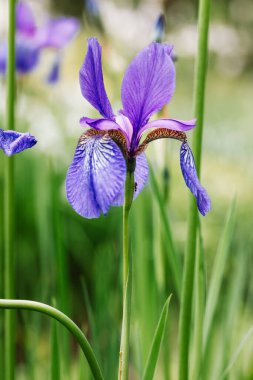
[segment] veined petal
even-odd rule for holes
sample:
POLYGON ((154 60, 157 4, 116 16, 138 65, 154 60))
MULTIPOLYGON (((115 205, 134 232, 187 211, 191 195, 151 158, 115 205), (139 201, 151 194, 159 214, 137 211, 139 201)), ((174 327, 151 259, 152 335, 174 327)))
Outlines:
POLYGON ((197 174, 194 158, 191 150, 188 144, 184 142, 181 147, 180 154, 180 163, 183 176, 186 184, 196 199, 198 208, 201 214, 205 216, 209 212, 211 208, 211 202, 209 197, 206 191, 202 186, 199 181, 197 174))
POLYGON ((122 82, 122 89, 121 94, 124 112, 124 113, 130 120, 136 132, 146 123, 151 115, 161 109, 165 104, 169 102, 174 92, 175 84, 175 69, 171 57, 172 47, 169 45, 156 43, 154 42, 140 52, 128 67, 122 82))
MULTIPOLYGON (((135 186, 134 199, 136 198, 143 189, 147 182, 149 173, 149 168, 145 153, 142 153, 136 157, 136 166, 134 174, 135 182, 135 186)), ((115 198, 114 204, 115 206, 119 206, 123 205, 124 199, 124 186, 116 199, 115 198)))
POLYGON ((34 136, 30 135, 30 133, 20 133, 15 131, 9 130, 5 131, 1 129, 0 130, 0 147, 7 156, 10 156, 32 147, 33 146, 37 143, 37 142, 34 136))
POLYGON ((35 34, 36 30, 36 26, 33 14, 31 9, 27 2, 19 1, 16 5, 16 26, 18 33, 20 33, 26 36, 32 36, 35 34))
POLYGON ((59 49, 64 47, 67 43, 71 41, 79 29, 80 25, 78 20, 73 17, 62 17, 55 19, 51 20, 45 25, 38 29, 35 38, 37 44, 42 48, 46 47, 59 49))
POLYGON ((139 131, 137 136, 139 140, 140 139, 142 134, 147 130, 149 129, 158 128, 166 128, 171 130, 180 131, 184 132, 190 130, 196 126, 196 119, 193 119, 188 121, 173 119, 158 119, 153 121, 152 121, 143 126, 139 131))
POLYGON ((79 78, 80 80, 80 85, 82 94, 87 101, 95 108, 96 108, 103 117, 113 120, 114 118, 112 108, 106 93, 104 84, 102 68, 101 57, 101 47, 96 38, 89 38, 88 41, 88 50, 83 64, 80 70, 79 78))
POLYGON ((99 217, 101 213, 106 214, 110 207, 115 204, 115 200, 124 188, 125 177, 126 173, 126 167, 125 160, 118 146, 105 134, 100 135, 97 131, 91 130, 82 135, 77 146, 74 157, 67 174, 66 185, 67 197, 71 205, 77 213, 86 218, 95 218, 99 217))

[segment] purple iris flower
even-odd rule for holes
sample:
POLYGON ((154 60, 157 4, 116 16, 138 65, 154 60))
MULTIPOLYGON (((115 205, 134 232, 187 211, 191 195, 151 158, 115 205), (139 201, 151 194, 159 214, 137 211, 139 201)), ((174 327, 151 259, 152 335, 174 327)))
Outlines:
POLYGON ((24 150, 30 148, 36 144, 37 142, 34 136, 30 135, 30 133, 22 133, 10 130, 5 131, 1 129, 0 130, 0 147, 7 156, 10 156, 14 154, 19 153, 24 150))
MULTIPOLYGON (((31 10, 26 2, 21 1, 16 4, 16 71, 20 74, 25 74, 35 69, 39 61, 41 51, 45 48, 52 48, 58 50, 64 47, 74 36, 79 28, 79 22, 74 18, 61 17, 50 21, 41 27, 37 27, 31 10)), ((0 73, 5 74, 7 57, 7 44, 3 42, 0 46, 0 73)))
POLYGON ((185 132, 195 127, 196 120, 185 121, 173 119, 161 119, 150 121, 150 117, 171 100, 175 86, 175 69, 171 57, 172 47, 166 44, 152 43, 140 52, 128 67, 123 78, 121 94, 123 109, 115 116, 105 90, 103 78, 101 59, 101 47, 95 38, 90 38, 88 42, 88 50, 83 64, 80 70, 80 84, 82 95, 101 114, 102 118, 91 119, 86 117, 81 118, 80 123, 82 127, 89 127, 88 131, 84 132, 79 140, 73 159, 67 174, 66 185, 67 197, 70 203, 77 213, 87 218, 94 218, 99 217, 101 213, 106 214, 110 207, 122 205, 124 198, 124 186, 127 168, 130 162, 136 162, 134 174, 135 178, 135 198, 145 186, 148 176, 148 163, 144 152, 149 142, 161 138, 173 138, 182 142, 182 146, 180 156, 182 172, 187 185, 197 199, 199 211, 204 215, 210 210, 210 201, 206 192, 199 182, 197 175, 193 157, 187 142, 185 132), (145 139, 141 141, 143 134, 150 130, 145 139))

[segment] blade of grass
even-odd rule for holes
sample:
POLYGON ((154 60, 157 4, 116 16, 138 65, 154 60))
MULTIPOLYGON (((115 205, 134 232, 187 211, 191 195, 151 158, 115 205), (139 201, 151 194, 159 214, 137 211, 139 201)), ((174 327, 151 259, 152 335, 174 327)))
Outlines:
POLYGON ((231 357, 231 359, 228 365, 223 372, 219 378, 219 380, 224 380, 224 379, 230 371, 234 365, 245 345, 253 333, 253 326, 251 326, 249 330, 246 333, 240 342, 237 348, 234 352, 231 357))
MULTIPOLYGON (((180 314, 179 327, 179 380, 187 380, 189 377, 189 351, 191 332, 192 303, 194 287, 194 279, 195 261, 198 221, 198 213, 194 197, 191 194, 189 209, 188 231, 186 249, 183 277, 180 314)), ((197 119, 197 126, 194 130, 193 135, 193 150, 195 157, 196 168, 199 175, 200 174, 201 158, 202 140, 204 113, 205 89, 207 67, 208 47, 208 35, 210 7, 210 0, 200 0, 199 5, 198 28, 199 26, 198 39, 198 48, 196 64, 194 91, 194 103, 195 115, 197 119)))
POLYGON ((202 351, 203 331, 203 326, 205 306, 206 278, 205 280, 205 263, 204 256, 205 254, 204 249, 203 238, 201 230, 201 224, 199 219, 199 238, 196 257, 196 263, 195 274, 196 272, 195 281, 195 299, 194 322, 193 345, 194 354, 193 359, 193 372, 191 378, 194 379, 198 379, 200 374, 201 364, 202 351))
POLYGON ((208 341, 217 304, 219 293, 221 287, 225 266, 234 232, 235 220, 235 201, 233 201, 229 209, 226 220, 223 232, 221 237, 219 243, 212 272, 207 299, 207 303, 205 312, 204 323, 204 338, 203 348, 205 352, 208 341))
POLYGON ((165 329, 168 315, 168 309, 171 297, 171 294, 165 303, 165 304, 162 310, 162 312, 156 328, 153 340, 151 345, 150 350, 142 379, 143 380, 152 380, 154 375, 161 345, 164 334, 165 329))
POLYGON ((169 222, 166 212, 166 208, 164 206, 163 198, 160 192, 158 184, 153 171, 152 167, 150 167, 150 175, 151 185, 156 199, 158 203, 163 224, 163 227, 165 231, 166 237, 166 246, 168 250, 168 258, 170 265, 175 284, 177 295, 180 296, 182 277, 182 273, 181 264, 177 253, 175 249, 174 243, 169 222))
MULTIPOLYGON (((4 225, 5 229, 4 234, 4 271, 5 275, 4 284, 4 294, 5 298, 14 298, 14 157, 5 157, 5 171, 4 194, 4 225)), ((8 48, 7 71, 7 101, 6 105, 7 121, 7 129, 15 130, 15 0, 9 0, 9 9, 8 48)), ((14 380, 15 374, 15 346, 14 342, 15 332, 15 314, 10 310, 5 310, 5 343, 4 351, 5 357, 4 378, 7 380, 14 380)))
POLYGON ((53 320, 51 323, 51 380, 60 380, 61 378, 60 369, 60 365, 59 346, 59 342, 58 338, 56 321, 53 320))

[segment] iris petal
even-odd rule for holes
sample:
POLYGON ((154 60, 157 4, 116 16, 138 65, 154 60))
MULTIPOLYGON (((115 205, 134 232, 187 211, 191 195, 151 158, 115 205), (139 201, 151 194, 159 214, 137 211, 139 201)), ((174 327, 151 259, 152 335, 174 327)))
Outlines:
POLYGON ((37 142, 34 136, 30 135, 30 133, 20 133, 15 131, 9 130, 5 131, 1 129, 0 130, 0 147, 7 156, 10 156, 32 147, 33 146, 37 143, 37 142))
POLYGON ((84 134, 78 143, 74 157, 67 174, 66 185, 67 197, 70 203, 77 213, 86 218, 95 218, 99 217, 101 213, 106 214, 110 207, 115 204, 115 200, 124 188, 125 175, 126 171, 126 166, 125 161, 121 152, 117 145, 106 135, 99 135, 90 137, 84 134))
POLYGON ((101 58, 101 47, 96 38, 89 38, 88 41, 88 50, 83 64, 80 70, 80 75, 79 75, 81 91, 84 97, 93 107, 97 109, 102 116, 108 119, 114 119, 112 108, 106 93, 103 78, 101 58))
POLYGON ((77 19, 73 17, 59 17, 59 18, 51 20, 45 25, 38 29, 35 38, 37 44, 41 49, 46 47, 59 49, 64 47, 75 35, 79 29, 80 25, 77 19))
POLYGON ((30 7, 29 6, 26 2, 21 1, 17 3, 16 8, 16 27, 18 32, 23 34, 24 35, 29 36, 33 36, 36 30, 36 26, 33 14, 30 7))
POLYGON ((199 181, 197 174, 194 158, 191 149, 187 143, 183 143, 181 147, 180 154, 180 163, 182 172, 185 182, 187 186, 190 190, 197 200, 197 205, 199 210, 201 214, 205 216, 209 212, 211 208, 211 202, 209 197, 206 191, 202 186, 199 181))
POLYGON ((122 84, 122 89, 121 94, 124 114, 129 118, 136 132, 146 123, 151 115, 161 109, 165 104, 169 102, 174 92, 175 84, 175 69, 170 55, 172 51, 172 47, 169 45, 156 43, 152 43, 138 54, 127 69, 122 84))
POLYGON ((149 129, 164 128, 172 130, 185 132, 186 131, 190 130, 196 126, 196 119, 188 120, 187 121, 174 119, 158 119, 148 123, 141 128, 138 133, 138 139, 140 139, 142 134, 149 129))

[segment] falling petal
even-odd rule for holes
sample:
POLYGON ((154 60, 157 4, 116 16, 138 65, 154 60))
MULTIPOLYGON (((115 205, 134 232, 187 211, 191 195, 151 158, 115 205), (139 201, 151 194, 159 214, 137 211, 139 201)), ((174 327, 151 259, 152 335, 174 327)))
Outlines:
POLYGON ((115 200, 124 188, 125 177, 126 173, 126 166, 125 161, 121 152, 117 145, 110 139, 108 135, 91 135, 84 133, 78 143, 74 157, 67 174, 66 185, 67 197, 70 203, 77 213, 86 218, 95 218, 99 217, 101 213, 106 214, 110 207, 115 204, 115 200))
POLYGON ((206 191, 202 186, 199 181, 197 174, 194 158, 191 150, 188 144, 186 142, 182 144, 180 152, 180 163, 182 172, 185 182, 187 186, 190 190, 197 200, 197 205, 199 210, 201 214, 205 216, 209 212, 211 208, 211 202, 209 197, 206 191))
POLYGON ((58 82, 60 73, 61 59, 62 58, 58 55, 57 55, 54 61, 48 76, 47 78, 47 82, 51 84, 54 84, 58 82))
POLYGON ((175 84, 175 69, 171 57, 172 47, 169 45, 156 43, 152 43, 138 54, 128 67, 123 78, 121 95, 123 105, 124 113, 130 120, 133 126, 135 133, 145 124, 147 123, 151 115, 161 109, 164 105, 170 101, 174 92, 175 84))
POLYGON ((80 76, 79 74, 81 91, 84 97, 93 107, 97 109, 102 116, 108 119, 114 119, 112 108, 109 100, 107 96, 104 84, 103 77, 101 58, 101 47, 96 38, 89 38, 88 41, 88 50, 83 64, 80 70, 80 76))
POLYGON ((15 131, 9 130, 5 131, 1 129, 0 130, 0 147, 7 156, 10 156, 32 147, 33 146, 37 143, 37 142, 34 136, 30 135, 30 133, 20 133, 15 131))

